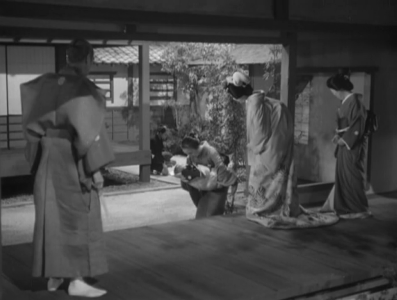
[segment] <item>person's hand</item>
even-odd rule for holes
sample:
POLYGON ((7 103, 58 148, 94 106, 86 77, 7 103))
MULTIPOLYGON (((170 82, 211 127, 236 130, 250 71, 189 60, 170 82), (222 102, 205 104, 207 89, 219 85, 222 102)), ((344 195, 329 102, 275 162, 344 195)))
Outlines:
POLYGON ((181 182, 189 183, 188 182, 190 181, 188 180, 181 174, 180 176, 181 182))
POLYGON ((335 135, 332 140, 332 143, 337 144, 338 144, 339 139, 340 141, 340 136, 339 135, 335 135))
POLYGON ((94 187, 98 190, 102 189, 104 184, 104 179, 100 171, 96 171, 98 172, 94 173, 93 177, 94 187))
POLYGON ((340 138, 339 140, 338 138, 337 144, 340 146, 345 146, 345 144, 342 138, 340 138))

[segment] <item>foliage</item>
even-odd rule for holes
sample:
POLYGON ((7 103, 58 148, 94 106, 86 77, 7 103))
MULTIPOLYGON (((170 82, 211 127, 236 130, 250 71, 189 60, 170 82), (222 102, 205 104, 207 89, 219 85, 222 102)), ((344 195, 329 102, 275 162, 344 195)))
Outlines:
POLYGON ((276 99, 280 99, 281 74, 281 65, 282 45, 269 45, 269 48, 271 56, 271 60, 265 63, 264 68, 264 73, 263 78, 266 80, 273 77, 273 83, 272 87, 268 90, 267 96, 276 99))
POLYGON ((182 43, 172 43, 164 53, 163 70, 170 73, 177 78, 179 88, 190 97, 190 105, 189 122, 183 123, 180 117, 182 105, 176 102, 171 103, 176 117, 177 133, 171 139, 175 143, 179 143, 184 136, 192 131, 197 133, 201 140, 206 140, 220 151, 234 156, 234 160, 240 163, 244 163, 245 143, 245 113, 242 105, 232 100, 223 88, 222 84, 227 77, 240 68, 231 56, 232 45, 224 44, 182 43), (204 116, 199 111, 199 100, 200 95, 207 95, 207 110, 204 116))
POLYGON ((130 92, 132 94, 126 93, 121 95, 121 98, 125 100, 126 102, 126 106, 122 108, 122 109, 121 113, 124 120, 127 121, 127 125, 128 127, 132 127, 136 125, 138 120, 136 116, 138 115, 139 111, 139 79, 137 78, 130 78, 128 84, 128 91, 132 91, 132 93, 130 92))

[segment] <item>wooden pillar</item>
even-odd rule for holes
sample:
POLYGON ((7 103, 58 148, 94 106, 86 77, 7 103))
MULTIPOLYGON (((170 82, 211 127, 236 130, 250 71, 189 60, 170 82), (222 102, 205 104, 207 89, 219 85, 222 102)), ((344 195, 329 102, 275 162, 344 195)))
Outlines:
POLYGON ((295 101, 296 95, 295 91, 296 85, 296 78, 297 56, 297 41, 296 34, 288 33, 286 36, 286 41, 282 47, 281 70, 281 79, 280 96, 280 100, 286 104, 293 118, 294 118, 295 114, 295 101))
MULTIPOLYGON (((3 284, 2 279, 3 281, 2 261, 2 244, 1 242, 0 249, 0 299, 3 299, 3 293, 4 289, 3 288, 3 284)), ((1 204, 0 206, 0 241, 2 241, 2 237, 1 235, 2 229, 1 214, 2 216, 1 209, 1 204)), ((1 175, 0 178, 0 202, 2 198, 1 197, 1 175)), ((1 148, 0 150, 0 161, 1 159, 1 148)), ((0 167, 1 169, 1 165, 0 167)))
MULTIPOLYGON (((140 119, 139 117, 140 133, 140 141, 139 139, 140 150, 150 150, 150 76, 149 53, 149 45, 145 43, 145 44, 139 46, 139 111, 140 119)), ((150 182, 150 165, 140 165, 140 180, 143 182, 150 182)))

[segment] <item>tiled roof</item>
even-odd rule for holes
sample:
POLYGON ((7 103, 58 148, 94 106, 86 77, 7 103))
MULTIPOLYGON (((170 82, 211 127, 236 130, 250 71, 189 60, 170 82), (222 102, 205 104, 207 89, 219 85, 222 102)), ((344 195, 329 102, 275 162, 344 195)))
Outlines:
MULTIPOLYGON (((138 51, 138 46, 121 46, 119 47, 114 47, 94 48, 94 62, 98 64, 139 64, 138 51)), ((166 45, 162 45, 158 46, 149 46, 149 63, 161 63, 161 57, 166 48, 166 45)))
POLYGON ((272 57, 270 49, 268 45, 262 45, 244 44, 242 45, 236 45, 232 52, 232 55, 235 59, 238 64, 263 64, 267 62, 271 61, 272 57))
MULTIPOLYGON (((138 64, 138 46, 122 46, 120 47, 112 47, 96 48, 94 49, 95 55, 94 62, 98 64, 138 64)), ((238 64, 262 64, 271 60, 271 54, 268 45, 236 45, 232 51, 232 55, 238 64)), ((160 45, 151 45, 149 48, 149 63, 161 63, 162 61, 161 57, 167 46, 165 43, 160 45)), ((206 64, 202 61, 196 61, 191 64, 206 64)))

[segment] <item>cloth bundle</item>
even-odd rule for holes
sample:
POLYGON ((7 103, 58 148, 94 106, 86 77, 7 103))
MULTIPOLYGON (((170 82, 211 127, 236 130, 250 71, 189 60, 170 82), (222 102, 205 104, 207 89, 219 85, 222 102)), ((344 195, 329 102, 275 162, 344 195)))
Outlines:
POLYGON ((199 190, 206 191, 210 191, 218 188, 217 175, 217 171, 215 168, 211 169, 205 166, 201 165, 194 165, 195 170, 191 170, 191 166, 176 165, 174 169, 174 176, 180 178, 182 177, 182 173, 189 173, 194 174, 196 170, 199 172, 198 176, 194 175, 191 179, 185 178, 189 180, 187 183, 193 187, 199 190))

